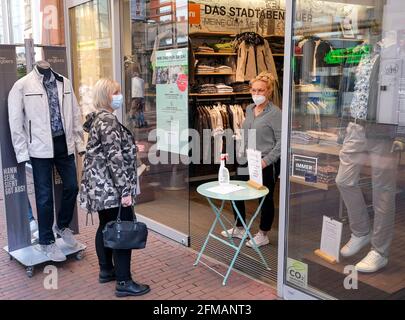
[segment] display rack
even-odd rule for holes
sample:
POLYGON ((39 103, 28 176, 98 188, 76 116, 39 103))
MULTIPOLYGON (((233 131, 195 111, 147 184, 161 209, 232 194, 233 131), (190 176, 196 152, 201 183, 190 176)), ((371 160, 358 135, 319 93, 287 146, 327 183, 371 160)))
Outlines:
POLYGON ((222 53, 216 52, 212 53, 208 52, 195 52, 194 54, 197 56, 235 56, 238 54, 236 53, 222 53))
POLYGON ((197 76, 229 76, 237 74, 235 72, 229 73, 212 72, 208 72, 210 73, 196 73, 197 76))

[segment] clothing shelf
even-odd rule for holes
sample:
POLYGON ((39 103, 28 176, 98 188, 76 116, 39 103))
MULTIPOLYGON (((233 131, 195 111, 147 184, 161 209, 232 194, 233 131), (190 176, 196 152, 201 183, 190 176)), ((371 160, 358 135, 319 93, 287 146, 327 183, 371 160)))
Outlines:
POLYGON ((334 185, 330 185, 323 183, 316 183, 306 182, 304 178, 295 177, 291 176, 293 177, 290 177, 290 182, 296 183, 307 186, 313 187, 317 189, 326 190, 324 191, 330 190, 328 189, 334 185))
POLYGON ((220 36, 231 37, 235 37, 236 35, 235 33, 225 32, 192 32, 194 33, 189 33, 189 36, 196 36, 207 37, 211 36, 216 37, 220 36))
POLYGON ((234 75, 237 73, 234 73, 236 72, 228 73, 213 72, 209 73, 196 73, 196 75, 203 76, 219 75, 230 76, 230 75, 234 75))
POLYGON ((208 52, 196 52, 193 54, 200 56, 235 56, 238 54, 236 53, 222 53, 216 52, 212 53, 208 52))
POLYGON ((230 93, 211 93, 207 94, 195 93, 190 93, 190 96, 201 97, 218 96, 227 96, 244 95, 250 95, 250 92, 234 92, 230 93))

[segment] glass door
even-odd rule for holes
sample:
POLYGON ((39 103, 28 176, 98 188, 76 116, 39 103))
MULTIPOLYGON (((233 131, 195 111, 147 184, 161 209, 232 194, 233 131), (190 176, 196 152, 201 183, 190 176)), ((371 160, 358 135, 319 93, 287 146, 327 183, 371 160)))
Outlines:
POLYGON ((76 94, 84 116, 93 111, 92 100, 92 88, 99 79, 105 77, 110 78, 114 78, 113 62, 113 50, 112 45, 113 41, 112 30, 112 21, 110 0, 94 0, 90 1, 83 1, 83 3, 69 8, 70 41, 73 83, 76 94))
POLYGON ((138 157, 143 166, 140 172, 140 195, 138 195, 136 211, 151 229, 187 246, 189 242, 189 199, 188 176, 188 135, 189 131, 188 94, 188 2, 184 0, 121 0, 121 33, 123 37, 123 52, 122 57, 124 86, 126 99, 126 108, 123 121, 135 135, 139 150, 138 157))
POLYGON ((405 200, 404 184, 405 178, 404 153, 405 71, 405 3, 401 0, 384 1, 380 0, 324 1, 298 1, 288 1, 287 11, 288 17, 286 41, 291 59, 287 59, 283 126, 284 130, 281 211, 285 213, 281 220, 280 244, 284 244, 280 254, 279 291, 285 298, 362 299, 405 299, 405 263, 403 257, 405 222, 403 211, 405 200))

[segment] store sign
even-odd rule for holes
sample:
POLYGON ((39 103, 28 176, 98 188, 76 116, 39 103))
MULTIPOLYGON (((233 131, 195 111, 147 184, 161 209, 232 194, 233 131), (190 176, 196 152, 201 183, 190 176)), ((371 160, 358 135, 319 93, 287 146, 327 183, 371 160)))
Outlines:
POLYGON ((189 5, 189 11, 190 33, 197 32, 228 32, 235 33, 251 31, 266 35, 275 34, 284 35, 285 23, 285 0, 228 0, 219 2, 212 0, 198 0, 189 5))
POLYGON ((296 3, 295 17, 294 22, 294 35, 300 35, 313 34, 315 29, 322 33, 326 34, 337 31, 335 26, 339 26, 339 30, 344 38, 353 38, 358 32, 358 25, 359 17, 366 14, 367 10, 366 6, 348 4, 315 0, 298 0, 296 3))
POLYGON ((177 49, 158 51, 156 57, 156 82, 157 86, 156 91, 157 96, 156 105, 157 108, 158 150, 165 151, 188 156, 188 60, 188 48, 177 49))
MULTIPOLYGON (((318 158, 314 157, 310 157, 301 155, 295 155, 294 153, 293 158, 293 171, 292 175, 295 177, 305 178, 306 180, 311 178, 312 177, 316 178, 318 169, 318 158)), ((310 182, 317 182, 315 181, 307 181, 310 182)))
POLYGON ((308 287, 308 265, 297 260, 291 258, 287 258, 287 263, 286 278, 287 282, 288 282, 302 288, 307 289, 308 287))
POLYGON ((10 252, 27 247, 31 244, 28 214, 28 198, 26 186, 26 181, 25 164, 18 164, 16 158, 11 138, 8 120, 8 95, 15 82, 17 81, 17 73, 16 50, 15 46, 0 46, 0 132, 1 180, 3 193, 4 207, 7 219, 7 224, 8 244, 10 252))
POLYGON ((201 23, 201 5, 197 4, 194 4, 190 3, 189 6, 189 22, 190 26, 193 25, 197 25, 201 23))
POLYGON ((44 50, 44 57, 47 62, 49 62, 53 70, 61 74, 66 77, 68 73, 67 66, 67 61, 66 48, 64 47, 44 47, 43 52, 44 50))

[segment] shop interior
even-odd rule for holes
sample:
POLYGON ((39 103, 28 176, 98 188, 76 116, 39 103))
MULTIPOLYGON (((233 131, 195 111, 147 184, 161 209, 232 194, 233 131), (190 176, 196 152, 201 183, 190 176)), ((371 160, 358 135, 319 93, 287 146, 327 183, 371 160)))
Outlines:
MULTIPOLYGON (((210 1, 170 1, 163 3, 152 1, 138 11, 145 13, 138 16, 130 15, 129 0, 123 6, 125 38, 124 42, 125 62, 125 76, 127 103, 127 124, 134 131, 139 145, 141 158, 148 168, 141 178, 141 194, 138 200, 137 213, 190 236, 190 246, 197 251, 200 250, 215 217, 206 199, 197 193, 197 187, 206 182, 217 180, 221 153, 230 153, 230 158, 227 164, 232 179, 236 174, 237 167, 234 138, 227 139, 223 133, 227 129, 236 132, 240 130, 246 107, 252 103, 248 81, 262 71, 270 71, 276 74, 277 84, 275 92, 276 104, 281 107, 281 100, 284 53, 284 7, 278 7, 271 10, 280 20, 266 19, 267 10, 255 14, 255 18, 250 21, 243 16, 242 9, 248 10, 251 3, 247 1, 238 1, 239 13, 242 17, 225 17, 216 14, 216 8, 210 6, 210 1), (148 156, 154 147, 150 134, 157 126, 157 92, 152 59, 158 50, 188 48, 189 91, 188 98, 189 128, 194 129, 202 135, 203 130, 216 130, 220 135, 201 146, 200 159, 192 164, 149 165, 148 156), (249 41, 256 46, 268 46, 270 54, 266 60, 268 68, 257 70, 251 74, 246 73, 238 56, 238 46, 249 41), (142 98, 135 98, 133 90, 134 77, 142 78, 145 82, 145 91, 142 98), (216 112, 216 126, 204 119, 204 109, 216 112), (199 21, 188 20, 188 10, 193 10, 193 4, 201 16, 199 21), (223 28, 205 23, 209 20, 228 25, 223 28)), ((275 194, 276 210, 276 218, 269 236, 271 244, 260 248, 271 268, 271 272, 263 266, 257 253, 249 247, 244 247, 234 267, 258 279, 275 284, 277 279, 278 206, 279 186, 275 194)), ((211 241, 207 249, 207 255, 227 264, 232 260, 232 251, 219 242, 211 241)), ((257 206, 257 200, 247 204, 248 219, 257 206)), ((233 214, 229 203, 224 210, 228 218, 233 222, 233 214)), ((258 231, 258 220, 251 229, 252 235, 258 231)))
POLYGON ((368 156, 356 162, 354 153, 344 153, 351 140, 350 122, 365 127, 367 149, 371 140, 380 145, 391 144, 396 134, 387 136, 387 131, 396 131, 398 120, 391 120, 388 116, 401 100, 396 93, 400 78, 384 78, 387 64, 402 60, 404 55, 402 27, 389 22, 392 12, 400 9, 398 3, 381 1, 350 1, 350 5, 332 1, 322 1, 322 10, 312 10, 313 24, 303 17, 309 6, 303 1, 296 1, 296 12, 303 13, 297 16, 293 36, 294 51, 292 72, 293 106, 290 125, 290 152, 288 234, 287 256, 306 264, 308 268, 308 280, 304 291, 318 296, 321 292, 337 299, 403 299, 405 295, 403 244, 404 218, 403 214, 404 188, 404 169, 403 153, 392 153, 391 148, 383 153, 379 151, 367 151, 368 156), (348 268, 356 266, 369 254, 371 245, 366 245, 360 252, 332 263, 314 253, 320 246, 322 235, 322 217, 326 216, 342 223, 341 247, 350 239, 352 223, 356 215, 353 208, 361 208, 362 197, 367 213, 363 214, 363 219, 370 219, 370 228, 375 231, 371 240, 374 249, 381 236, 389 245, 388 265, 375 271, 358 272, 358 290, 348 290, 344 285, 349 273, 348 268), (365 105, 358 97, 362 89, 362 78, 367 87, 364 91, 368 100, 368 111, 375 102, 370 98, 373 91, 379 100, 376 115, 368 114, 367 119, 362 121, 352 119, 365 119, 358 106, 365 105), (373 58, 381 57, 379 76, 361 78, 370 56, 373 63, 373 58), (347 182, 356 187, 355 179, 349 177, 350 172, 343 171, 347 163, 353 163, 359 171, 358 189, 345 188, 347 182), (301 171, 303 164, 318 166, 316 171, 301 171), (383 183, 383 176, 396 173, 389 183, 383 183), (394 226, 380 224, 387 219, 395 219, 394 226), (386 197, 383 205, 379 202, 382 196, 386 197), (346 197, 349 189, 353 198, 346 197), (338 20, 335 14, 343 16, 338 20))

